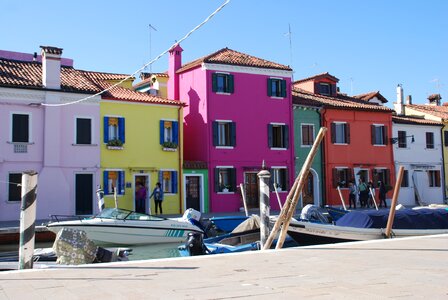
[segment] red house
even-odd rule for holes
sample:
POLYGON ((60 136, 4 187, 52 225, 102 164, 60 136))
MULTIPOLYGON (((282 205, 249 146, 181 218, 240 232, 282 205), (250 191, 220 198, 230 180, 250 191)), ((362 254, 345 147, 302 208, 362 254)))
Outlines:
POLYGON ((367 182, 372 181, 376 188, 378 180, 382 180, 387 185, 393 185, 395 181, 393 151, 390 141, 392 125, 392 110, 378 103, 356 97, 351 97, 338 92, 337 84, 339 80, 328 73, 324 73, 294 82, 294 90, 293 94, 296 100, 302 104, 320 108, 322 126, 328 128, 324 142, 323 161, 325 172, 324 192, 327 205, 341 205, 341 200, 336 186, 340 185, 346 205, 348 205, 348 184, 351 179, 358 182, 361 177, 367 182))

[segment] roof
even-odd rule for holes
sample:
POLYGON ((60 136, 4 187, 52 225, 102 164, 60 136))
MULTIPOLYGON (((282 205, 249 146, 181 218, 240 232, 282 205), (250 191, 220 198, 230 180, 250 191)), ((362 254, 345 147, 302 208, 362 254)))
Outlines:
POLYGON ((381 95, 379 91, 373 91, 371 92, 358 95, 355 95, 352 97, 357 98, 363 100, 368 101, 376 97, 377 98, 383 103, 387 103, 388 101, 385 97, 381 95))
MULTIPOLYGON (((123 80, 129 76, 125 74, 119 74, 79 70, 66 66, 61 66, 61 91, 66 92, 70 92, 94 94, 112 86, 107 80, 123 80)), ((42 64, 38 62, 19 61, 0 58, 0 87, 28 88, 35 89, 46 89, 42 84, 42 64)), ((184 105, 178 101, 171 100, 156 96, 134 91, 120 86, 117 86, 102 94, 102 98, 107 99, 154 103, 178 105, 184 105)))
POLYGON ((406 104, 405 107, 408 108, 418 111, 422 113, 430 114, 430 115, 441 118, 443 120, 448 120, 448 106, 425 105, 406 104))
POLYGON ((423 117, 419 116, 405 116, 399 115, 401 116, 392 116, 392 120, 394 123, 403 124, 408 124, 423 125, 442 126, 444 125, 440 122, 424 119, 423 117))
POLYGON ((338 109, 359 110, 363 110, 392 113, 394 111, 387 107, 373 103, 369 103, 363 100, 341 94, 338 94, 337 97, 333 97, 316 94, 296 88, 294 88, 292 93, 293 99, 293 104, 306 106, 319 107, 338 109))
POLYGON ((322 78, 328 78, 336 82, 339 82, 339 79, 332 75, 327 72, 319 74, 316 75, 295 81, 294 84, 297 83, 299 83, 307 81, 314 80, 322 78))
POLYGON ((188 70, 199 66, 203 63, 208 63, 230 65, 243 66, 260 68, 271 69, 275 69, 291 71, 293 70, 288 66, 276 63, 233 50, 226 47, 211 54, 195 60, 191 62, 185 64, 176 72, 179 73, 184 72, 188 70))

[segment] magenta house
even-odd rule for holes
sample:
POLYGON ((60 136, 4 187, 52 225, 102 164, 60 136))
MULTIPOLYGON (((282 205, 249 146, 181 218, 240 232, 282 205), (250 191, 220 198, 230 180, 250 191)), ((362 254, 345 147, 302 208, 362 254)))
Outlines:
POLYGON ((201 184, 208 185, 211 212, 227 212, 238 211, 242 206, 242 199, 239 185, 243 184, 249 207, 258 207, 259 197, 257 173, 261 170, 263 161, 271 173, 271 210, 278 210, 279 206, 274 190, 276 186, 281 201, 284 202, 293 180, 294 168, 291 83, 292 71, 290 67, 262 59, 226 48, 186 64, 182 65, 182 48, 177 46, 170 50, 169 65, 168 97, 186 102, 188 106, 184 110, 184 160, 206 162, 209 174, 209 181, 201 184))

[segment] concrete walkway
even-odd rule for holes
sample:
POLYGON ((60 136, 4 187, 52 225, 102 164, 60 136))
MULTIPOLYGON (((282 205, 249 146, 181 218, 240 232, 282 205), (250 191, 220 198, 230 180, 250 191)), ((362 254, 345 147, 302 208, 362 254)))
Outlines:
POLYGON ((314 299, 392 299, 396 298, 429 299, 448 299, 447 275, 448 271, 448 234, 438 236, 384 240, 306 247, 289 248, 278 251, 274 250, 221 255, 89 265, 75 268, 0 272, 0 299, 138 299, 232 299, 239 298, 262 299, 290 299, 300 297, 308 297, 314 299))

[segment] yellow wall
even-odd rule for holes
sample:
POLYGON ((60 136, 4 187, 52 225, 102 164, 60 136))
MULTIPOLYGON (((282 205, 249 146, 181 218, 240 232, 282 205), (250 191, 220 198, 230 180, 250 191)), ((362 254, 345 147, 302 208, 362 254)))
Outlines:
MULTIPOLYGON (((163 205, 163 213, 181 213, 180 201, 181 189, 180 181, 182 177, 181 170, 182 154, 178 147, 176 152, 163 151, 160 142, 160 120, 169 120, 178 121, 179 106, 134 103, 122 101, 103 100, 100 105, 101 118, 100 122, 101 146, 101 182, 103 182, 103 170, 119 169, 125 171, 125 194, 118 197, 119 207, 134 210, 134 175, 149 175, 148 196, 158 180, 158 171, 163 168, 178 172, 178 194, 165 194, 163 205), (104 142, 104 116, 125 118, 125 143, 122 150, 109 150, 104 142)), ((114 207, 113 196, 105 196, 106 207, 114 207)), ((179 124, 179 143, 182 144, 182 120, 179 124)), ((155 214, 153 198, 151 199, 151 212, 155 214)), ((184 119, 180 110, 180 120, 184 119)))

